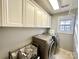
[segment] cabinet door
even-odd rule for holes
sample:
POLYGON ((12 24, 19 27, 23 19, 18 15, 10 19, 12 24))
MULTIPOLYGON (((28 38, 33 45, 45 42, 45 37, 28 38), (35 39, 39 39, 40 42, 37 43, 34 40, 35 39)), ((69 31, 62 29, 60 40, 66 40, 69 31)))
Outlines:
POLYGON ((1 25, 2 16, 2 1, 0 0, 0 27, 2 24, 1 25))
POLYGON ((46 27, 51 27, 51 17, 48 13, 47 17, 48 15, 47 24, 48 26, 46 27))
POLYGON ((36 23, 36 27, 42 27, 42 14, 41 10, 37 7, 36 6, 35 13, 35 17, 36 23))
POLYGON ((47 22, 48 18, 47 20, 47 15, 43 10, 42 12, 42 27, 47 27, 47 22))
POLYGON ((25 6, 25 9, 23 13, 24 13, 24 16, 23 23, 25 27, 34 27, 34 6, 31 1, 24 1, 26 2, 24 8, 25 6))
POLYGON ((51 24, 49 14, 44 11, 42 11, 42 27, 50 27, 50 22, 51 24))
POLYGON ((22 26, 22 0, 2 0, 2 18, 3 20, 2 19, 3 26, 22 26))

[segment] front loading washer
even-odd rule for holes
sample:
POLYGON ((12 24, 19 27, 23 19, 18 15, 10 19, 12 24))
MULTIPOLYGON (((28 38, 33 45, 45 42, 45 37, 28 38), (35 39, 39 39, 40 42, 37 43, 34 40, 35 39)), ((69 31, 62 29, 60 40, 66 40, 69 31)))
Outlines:
POLYGON ((55 50, 55 44, 56 46, 55 42, 54 38, 55 39, 53 36, 45 34, 40 34, 42 35, 36 35, 32 37, 32 44, 36 45, 38 48, 38 56, 40 56, 40 59, 51 59, 52 58, 52 54, 55 50))

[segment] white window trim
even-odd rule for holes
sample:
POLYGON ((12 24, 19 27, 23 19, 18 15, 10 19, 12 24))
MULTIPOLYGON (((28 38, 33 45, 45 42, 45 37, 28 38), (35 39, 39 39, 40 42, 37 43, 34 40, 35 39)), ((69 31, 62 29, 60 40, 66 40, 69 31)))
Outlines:
MULTIPOLYGON (((73 34, 73 29, 72 30, 71 32, 65 32, 65 31, 61 31, 59 30, 60 21, 61 19, 60 18, 62 18, 62 17, 68 17, 67 15, 66 16, 60 16, 60 17, 58 17, 58 25, 57 25, 57 31, 58 33, 63 33, 63 34, 73 34)), ((72 26, 74 26, 74 15, 70 15, 71 17, 73 17, 72 19, 73 25, 72 26)), ((72 28, 73 28, 73 27, 72 28)))

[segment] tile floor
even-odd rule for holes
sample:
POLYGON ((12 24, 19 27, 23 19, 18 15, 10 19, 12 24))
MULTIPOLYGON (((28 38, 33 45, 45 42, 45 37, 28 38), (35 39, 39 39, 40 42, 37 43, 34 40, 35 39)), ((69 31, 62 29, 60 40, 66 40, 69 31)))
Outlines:
POLYGON ((52 56, 54 57, 51 59, 73 59, 73 57, 72 52, 65 50, 60 48, 58 53, 52 56))

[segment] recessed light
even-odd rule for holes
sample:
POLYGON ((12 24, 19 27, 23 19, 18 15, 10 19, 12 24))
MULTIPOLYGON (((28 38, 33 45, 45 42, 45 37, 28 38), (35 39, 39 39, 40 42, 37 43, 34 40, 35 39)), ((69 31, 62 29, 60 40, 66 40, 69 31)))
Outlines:
POLYGON ((49 0, 49 1, 53 8, 55 10, 59 9, 59 5, 57 0, 49 0))

